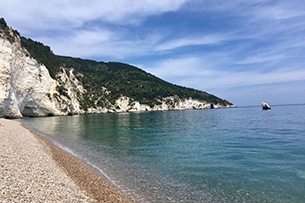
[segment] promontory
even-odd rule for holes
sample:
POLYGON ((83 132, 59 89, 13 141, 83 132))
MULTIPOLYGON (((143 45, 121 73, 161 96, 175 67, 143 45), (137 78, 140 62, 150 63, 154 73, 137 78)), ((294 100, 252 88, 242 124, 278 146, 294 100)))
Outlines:
POLYGON ((136 67, 124 63, 114 62, 100 62, 56 55, 52 52, 51 48, 43 44, 21 36, 18 31, 11 29, 2 17, 0 20, 0 117, 12 118, 41 116, 68 115, 91 113, 146 111, 171 110, 199 109, 214 108, 233 107, 232 103, 205 92, 172 84, 161 79, 136 67))

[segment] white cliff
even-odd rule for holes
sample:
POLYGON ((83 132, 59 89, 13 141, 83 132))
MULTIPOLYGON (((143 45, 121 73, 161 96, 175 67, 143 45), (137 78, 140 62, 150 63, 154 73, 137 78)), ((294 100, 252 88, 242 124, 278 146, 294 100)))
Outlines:
POLYGON ((56 86, 54 90, 53 88, 52 95, 50 95, 51 100, 55 103, 57 108, 60 109, 63 114, 74 114, 85 113, 85 111, 81 110, 79 100, 82 96, 83 93, 86 93, 86 91, 82 84, 76 77, 74 74, 74 69, 72 68, 67 69, 65 68, 61 68, 61 71, 57 73, 56 78, 56 86))
POLYGON ((72 68, 68 69, 61 68, 61 72, 56 75, 56 80, 51 78, 49 72, 45 66, 39 63, 31 57, 28 51, 21 47, 19 36, 15 36, 15 42, 11 42, 1 35, 0 36, 0 110, 0 117, 16 118, 24 116, 39 116, 62 115, 84 113, 80 108, 78 97, 82 97, 82 93, 86 92, 81 83, 75 76, 72 68))
POLYGON ((124 96, 122 96, 118 98, 115 103, 115 112, 132 112, 147 111, 151 111, 151 109, 148 105, 142 104, 141 105, 138 101, 134 101, 128 97, 124 96))
MULTIPOLYGON (((153 107, 153 110, 182 110, 201 109, 206 109, 211 108, 211 103, 204 102, 190 98, 186 99, 182 99, 176 96, 169 96, 171 97, 161 98, 163 99, 158 101, 162 104, 160 104, 153 107)), ((217 107, 219 106, 218 105, 212 105, 217 107)))
POLYGON ((52 87, 56 85, 56 81, 51 78, 45 66, 38 64, 36 60, 32 59, 27 51, 21 48, 19 38, 13 43, 2 37, 0 37, 0 80, 1 84, 0 91, 0 117, 41 116, 45 116, 49 114, 59 115, 60 113, 53 103, 47 96, 47 93, 50 93, 52 87))
POLYGON ((177 96, 172 96, 160 99, 157 104, 152 107, 148 106, 150 105, 141 104, 137 101, 134 101, 128 97, 124 96, 123 96, 119 98, 118 98, 115 103, 115 108, 110 112, 124 112, 145 111, 159 111, 178 110, 182 110, 203 109, 210 109, 212 104, 213 108, 219 108, 224 107, 218 104, 213 104, 192 99, 193 98, 183 99, 182 99, 177 96))

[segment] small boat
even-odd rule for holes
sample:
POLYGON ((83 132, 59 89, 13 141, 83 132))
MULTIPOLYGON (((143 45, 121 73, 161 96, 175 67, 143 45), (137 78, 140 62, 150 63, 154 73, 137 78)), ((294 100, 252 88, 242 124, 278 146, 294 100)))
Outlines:
POLYGON ((272 108, 269 106, 270 105, 265 102, 263 102, 261 103, 263 111, 264 110, 268 110, 272 108))

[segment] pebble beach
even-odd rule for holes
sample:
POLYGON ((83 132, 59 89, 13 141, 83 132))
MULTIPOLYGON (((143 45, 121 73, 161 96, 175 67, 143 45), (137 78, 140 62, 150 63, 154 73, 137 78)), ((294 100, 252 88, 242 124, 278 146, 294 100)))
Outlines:
POLYGON ((14 120, 0 119, 0 203, 5 202, 127 202, 133 202, 129 197, 120 191, 96 171, 88 165, 75 157, 56 146, 49 140, 39 135, 27 128, 17 121, 14 120))

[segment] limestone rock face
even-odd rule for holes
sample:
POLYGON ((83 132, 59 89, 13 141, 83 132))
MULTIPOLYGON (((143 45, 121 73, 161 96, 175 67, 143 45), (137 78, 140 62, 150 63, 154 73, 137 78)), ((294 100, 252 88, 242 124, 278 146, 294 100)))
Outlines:
POLYGON ((123 96, 116 100, 115 109, 112 109, 112 112, 123 112, 144 111, 160 111, 177 110, 181 110, 202 109, 206 109, 211 108, 211 104, 214 108, 221 108, 222 106, 220 105, 203 102, 197 100, 193 100, 192 98, 185 99, 182 99, 177 96, 172 96, 160 99, 158 104, 157 104, 152 107, 145 105, 141 104, 137 101, 132 101, 129 97, 123 96))
POLYGON ((56 78, 56 83, 55 88, 53 87, 51 92, 50 93, 49 97, 50 99, 61 112, 61 113, 65 115, 69 114, 73 115, 74 114, 85 113, 85 111, 81 110, 79 101, 82 97, 82 94, 87 92, 86 91, 84 87, 83 87, 81 82, 78 80, 74 74, 74 69, 72 68, 69 69, 61 68, 61 72, 57 73, 56 78))
POLYGON ((149 111, 152 109, 147 105, 141 104, 137 101, 132 101, 129 97, 123 96, 122 96, 116 100, 115 105, 115 111, 118 112, 130 112, 145 111, 149 111))
POLYGON ((80 107, 79 100, 86 91, 79 80, 75 77, 73 68, 66 69, 61 67, 61 71, 56 76, 56 80, 52 79, 46 67, 38 62, 30 56, 29 52, 21 47, 20 38, 15 36, 14 42, 11 42, 4 37, 0 35, 0 109, 0 117, 17 118, 25 116, 33 117, 34 116, 40 116, 61 115, 85 113, 80 107))
POLYGON ((201 109, 207 109, 211 107, 211 104, 209 103, 204 102, 196 100, 194 100, 191 98, 186 99, 182 99, 176 96, 169 96, 171 97, 162 98, 162 100, 158 101, 162 104, 153 106, 153 110, 182 110, 201 109))
POLYGON ((0 91, 0 117, 8 117, 37 116, 46 116, 50 114, 58 115, 60 112, 47 96, 52 87, 56 85, 56 81, 51 78, 46 67, 44 65, 38 64, 36 60, 32 59, 27 51, 21 48, 19 38, 15 43, 11 43, 4 38, 0 37, 0 84, 1 82, 0 91))

